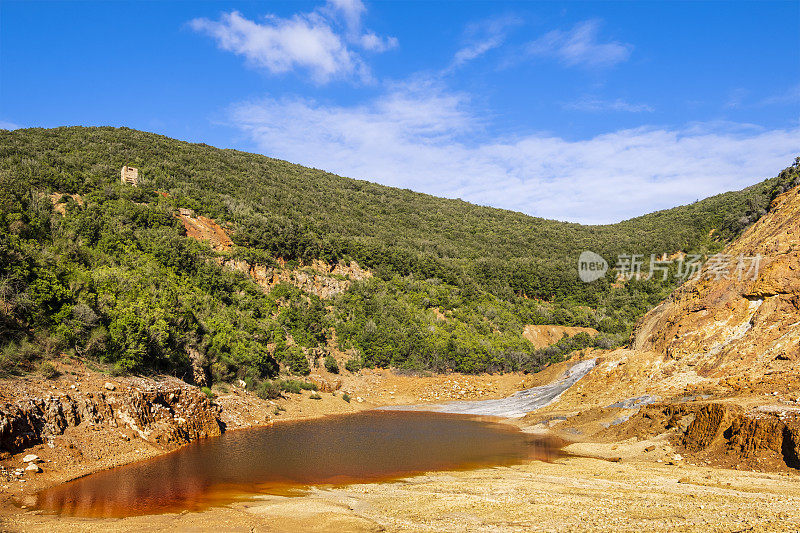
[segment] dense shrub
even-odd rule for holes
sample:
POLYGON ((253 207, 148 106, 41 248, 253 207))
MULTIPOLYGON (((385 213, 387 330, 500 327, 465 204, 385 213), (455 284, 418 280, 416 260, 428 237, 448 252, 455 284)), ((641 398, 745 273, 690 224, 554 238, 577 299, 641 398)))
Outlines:
POLYGON ((305 376, 310 374, 310 366, 307 358, 301 349, 295 345, 287 349, 286 363, 289 369, 293 374, 305 376))
POLYGON ((345 363, 345 369, 349 372, 354 373, 359 371, 361 367, 360 361, 356 358, 350 358, 345 363))
POLYGON ((280 380, 277 385, 281 391, 298 394, 303 390, 309 390, 316 391, 318 387, 314 384, 309 382, 297 380, 293 380, 280 380))
POLYGON ((45 379, 49 379, 50 380, 55 379, 61 375, 53 363, 49 361, 43 361, 39 366, 39 371, 45 379))
POLYGON ((327 371, 335 374, 339 374, 339 367, 337 362, 335 358, 332 354, 326 354, 324 361, 324 366, 327 371))
POLYGON ((281 397, 281 390, 277 383, 268 380, 263 382, 259 383, 255 390, 256 394, 262 399, 276 399, 281 397))

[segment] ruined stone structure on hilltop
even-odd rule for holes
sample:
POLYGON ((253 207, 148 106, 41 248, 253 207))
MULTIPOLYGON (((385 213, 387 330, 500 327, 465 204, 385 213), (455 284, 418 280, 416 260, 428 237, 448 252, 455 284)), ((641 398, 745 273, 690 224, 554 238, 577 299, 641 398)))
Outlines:
POLYGON ((138 169, 133 167, 123 166, 121 170, 121 183, 134 186, 138 186, 138 169))

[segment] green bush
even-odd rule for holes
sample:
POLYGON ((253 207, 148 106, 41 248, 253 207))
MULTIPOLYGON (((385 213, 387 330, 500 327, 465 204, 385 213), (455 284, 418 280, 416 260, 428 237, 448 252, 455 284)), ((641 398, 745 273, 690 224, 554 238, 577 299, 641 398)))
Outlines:
POLYGON ((278 386, 281 391, 287 392, 295 394, 299 394, 303 390, 311 390, 315 391, 319 388, 315 384, 308 382, 297 380, 281 380, 278 382, 278 386))
POLYGON ((61 375, 53 363, 49 361, 43 361, 39 366, 39 371, 45 379, 49 379, 50 380, 55 379, 61 375))
POLYGON ((315 392, 308 397, 311 399, 319 400, 323 398, 317 393, 315 392))
POLYGON ((15 374, 32 370, 34 360, 41 355, 41 350, 33 343, 23 339, 20 343, 10 342, 4 346, 0 352, 0 375, 9 374, 15 374))
POLYGON ((338 374, 340 370, 337 362, 335 358, 332 354, 326 354, 324 361, 324 365, 327 371, 336 374, 338 374))
POLYGON ((603 333, 593 344, 604 349, 626 341, 636 320, 677 286, 676 278, 613 284, 613 274, 587 285, 577 277, 577 256, 588 248, 602 255, 613 266, 619 254, 714 253, 764 214, 775 195, 799 184, 797 162, 774 178, 747 188, 614 224, 594 226, 557 222, 354 180, 258 155, 188 143, 123 127, 0 130, 0 353, 0 374, 32 372, 38 359, 70 352, 108 364, 116 374, 157 372, 185 377, 189 369, 188 349, 198 351, 215 384, 242 379, 255 384, 278 375, 278 362, 295 375, 308 375, 311 366, 302 351, 326 346, 334 329, 339 347, 359 354, 344 365, 349 372, 378 365, 408 371, 534 371, 592 343, 580 338, 539 352, 520 336, 526 323, 594 327, 603 333), (287 267, 305 268, 316 259, 369 268, 374 276, 351 283, 349 289, 326 301, 285 282, 265 293, 246 273, 223 267, 224 255, 186 236, 183 226, 173 213, 186 206, 232 230, 231 258, 274 268, 285 259, 287 267), (116 176, 124 163, 140 168, 140 187, 122 186, 116 176), (80 193, 84 206, 65 198, 66 216, 54 213, 49 193, 80 193))
POLYGON ((308 360, 302 350, 296 346, 292 346, 287 349, 286 362, 289 369, 292 373, 297 375, 306 376, 310 374, 310 366, 308 360))
POLYGON ((265 400, 270 399, 276 399, 281 397, 281 389, 279 385, 275 382, 271 381, 265 381, 260 383, 256 386, 255 391, 258 397, 265 400))
POLYGON ((351 398, 347 392, 343 393, 342 398, 344 401, 350 403, 351 399, 351 398))
POLYGON ((216 398, 216 394, 208 387, 205 386, 201 388, 201 390, 209 399, 213 400, 216 398))
POLYGON ((361 367, 360 361, 356 358, 351 358, 346 361, 345 365, 345 369, 351 373, 355 373, 359 371, 361 367))

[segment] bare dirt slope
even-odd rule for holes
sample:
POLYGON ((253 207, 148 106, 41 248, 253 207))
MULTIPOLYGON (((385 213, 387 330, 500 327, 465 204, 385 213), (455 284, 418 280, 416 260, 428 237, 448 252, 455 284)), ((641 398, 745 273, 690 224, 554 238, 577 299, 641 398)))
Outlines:
POLYGON ((621 349, 600 355, 596 369, 562 395, 558 402, 527 417, 529 423, 558 428, 580 439, 609 440, 665 434, 689 455, 712 464, 760 470, 785 470, 800 467, 800 296, 800 188, 794 188, 775 199, 771 210, 721 253, 729 260, 727 272, 719 273, 707 263, 700 275, 681 286, 665 301, 645 315, 637 327, 631 349, 621 349), (751 271, 752 258, 761 256, 759 266, 751 271), (740 258, 746 258, 741 277, 737 271, 740 258))
POLYGON ((640 323, 634 339, 634 349, 642 351, 655 351, 694 369, 700 376, 727 379, 734 376, 755 377, 770 372, 797 372, 800 353, 800 210, 800 188, 795 188, 776 198, 770 211, 722 252, 731 262, 730 276, 719 276, 707 266, 700 278, 689 281, 672 294, 670 298, 648 313, 640 323), (757 273, 752 269, 754 261, 744 260, 741 275, 736 270, 739 258, 751 258, 762 256, 757 273))
POLYGON ((742 531, 765 532, 795 531, 800 525, 800 484, 795 477, 718 469, 701 466, 675 465, 630 459, 619 463, 587 458, 574 458, 551 463, 535 462, 517 466, 461 472, 434 473, 387 483, 354 485, 333 489, 321 487, 301 497, 265 496, 202 512, 99 520, 59 517, 20 512, 5 516, 1 529, 31 532, 86 531, 174 531, 337 532, 540 531, 673 532, 742 531))
POLYGON ((353 412, 385 405, 464 399, 499 398, 511 395, 525 386, 525 377, 519 374, 469 376, 460 374, 425 376, 399 375, 389 370, 364 370, 357 374, 332 375, 319 368, 311 377, 313 381, 331 383, 339 379, 341 387, 331 392, 288 394, 277 400, 263 400, 241 387, 231 386, 225 390, 215 389, 216 398, 210 399, 198 388, 172 377, 113 377, 76 359, 65 358, 56 364, 61 375, 52 380, 36 375, 0 380, 0 506, 14 506, 12 502, 39 489, 100 470, 165 453, 196 439, 219 435, 222 430, 229 431, 290 420, 353 412), (41 473, 24 471, 23 458, 31 453, 39 456, 41 473))
POLYGON ((525 325, 523 332, 523 337, 530 342, 537 348, 544 348, 560 341, 565 335, 570 337, 580 333, 586 333, 593 337, 597 335, 598 331, 593 328, 550 325, 525 325))
MULTIPOLYGON (((130 433, 128 441, 107 425, 83 423, 66 429, 51 448, 44 444, 27 448, 2 462, 8 468, 21 464, 23 453, 37 453, 43 460, 43 472, 4 481, 0 520, 0 531, 455 531, 643 531, 790 531, 800 527, 800 477, 790 473, 759 473, 717 468, 679 456, 683 449, 672 438, 681 428, 648 430, 668 423, 667 417, 652 417, 651 428, 641 424, 641 435, 594 432, 593 436, 566 448, 576 456, 549 463, 538 461, 516 466, 461 472, 433 473, 388 483, 353 485, 341 488, 319 487, 299 497, 262 496, 200 512, 112 519, 87 519, 46 515, 19 506, 33 490, 100 468, 162 453, 168 448, 130 433), (60 463, 70 453, 75 459, 60 463)), ((260 400, 244 390, 234 389, 215 400, 229 429, 289 418, 323 415, 393 403, 430 402, 432 393, 471 400, 507 396, 519 388, 554 381, 576 362, 569 360, 527 380, 518 375, 490 376, 402 376, 384 370, 344 376, 341 390, 313 401, 307 393, 272 402, 260 400), (345 389, 353 395, 350 404, 340 398, 345 389)), ((77 366, 53 382, 37 378, 15 391, 26 394, 46 386, 66 391, 96 394, 104 389, 106 376, 77 366)), ((558 430, 568 424, 577 427, 601 426, 593 409, 582 411, 563 399, 548 412, 566 408, 564 416, 555 416, 542 423, 531 416, 516 423, 531 432, 558 430)), ((117 387, 134 387, 148 384, 116 382, 117 387)), ((585 377, 564 394, 571 394, 584 384, 585 377)), ((6 401, 19 400, 4 387, 6 401)))
POLYGON ((202 216, 195 216, 194 213, 187 209, 182 209, 177 216, 183 224, 186 231, 186 236, 195 239, 207 242, 214 250, 228 250, 234 245, 226 231, 212 219, 202 216))

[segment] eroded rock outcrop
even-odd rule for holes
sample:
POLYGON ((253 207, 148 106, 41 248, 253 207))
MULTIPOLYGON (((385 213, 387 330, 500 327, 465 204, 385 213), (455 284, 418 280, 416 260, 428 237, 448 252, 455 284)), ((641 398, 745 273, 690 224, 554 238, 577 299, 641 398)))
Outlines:
POLYGON ((240 259, 225 260, 222 264, 229 269, 241 272, 251 277, 256 283, 267 291, 279 284, 286 283, 293 285, 308 293, 313 294, 322 299, 330 299, 347 290, 353 282, 369 278, 373 276, 369 270, 363 269, 354 261, 347 265, 340 263, 331 265, 318 260, 308 265, 293 269, 282 267, 270 267, 258 264, 252 264, 240 259))
POLYGON ((645 394, 666 398, 703 391, 712 393, 754 391, 766 386, 772 387, 767 392, 781 391, 788 395, 800 373, 800 186, 776 197, 770 210, 721 252, 730 262, 728 271, 720 275, 711 272, 707 263, 700 276, 687 281, 639 321, 635 330, 631 349, 620 349, 604 354, 596 372, 582 384, 584 396, 607 404, 645 394), (739 259, 761 257, 756 269, 750 260, 741 275, 737 271, 739 259))
POLYGON ((658 404, 640 406, 618 416, 611 426, 599 431, 613 438, 650 438, 668 431, 684 449, 696 459, 722 466, 751 468, 760 470, 800 468, 800 379, 800 186, 777 196, 768 212, 723 250, 717 259, 728 261, 727 267, 718 271, 719 263, 707 262, 699 276, 686 282, 638 322, 631 349, 618 349, 601 355, 597 368, 576 387, 565 392, 557 406, 563 410, 577 406, 581 412, 598 412, 597 416, 615 415, 609 408, 644 395, 658 399, 658 404))
POLYGON ((339 378, 325 378, 321 376, 317 375, 313 375, 308 378, 313 384, 317 386, 319 392, 328 393, 332 393, 338 390, 342 387, 342 380, 339 378))
MULTIPOLYGON (((286 268, 285 262, 278 258, 278 267, 271 267, 259 264, 252 264, 240 259, 220 259, 221 264, 229 269, 241 272, 249 276, 260 286, 268 291, 280 283, 288 283, 323 299, 329 299, 347 290, 353 281, 359 281, 373 276, 369 270, 362 268, 354 261, 349 264, 340 263, 330 264, 318 259, 294 269, 286 268)), ((186 229, 186 236, 207 243, 216 251, 229 251, 234 245, 227 231, 212 219, 202 216, 196 216, 191 209, 180 209, 176 217, 180 219, 186 229)))
POLYGON ((620 439, 634 436, 642 439, 669 431, 673 432, 672 442, 697 459, 721 466, 754 468, 771 470, 785 468, 800 468, 800 408, 788 408, 777 406, 748 409, 730 402, 678 402, 652 404, 644 407, 625 424, 607 430, 620 439))
POLYGON ((67 428, 87 424, 114 427, 127 427, 144 439, 154 443, 168 446, 177 446, 197 439, 220 435, 223 429, 219 416, 221 410, 196 388, 171 382, 142 388, 127 388, 114 392, 100 392, 31 398, 0 406, 0 451, 14 453, 33 445, 43 443, 50 437, 63 434, 67 428))
POLYGON ((721 378, 743 373, 756 374, 777 370, 797 370, 800 363, 800 188, 794 188, 775 199, 770 211, 749 228, 721 253, 731 261, 730 270, 724 277, 710 272, 708 262, 700 277, 686 282, 661 304, 646 314, 637 327, 633 347, 638 351, 654 351, 693 368, 701 376, 721 378), (737 273, 738 258, 753 258, 760 257, 757 267, 751 270, 756 260, 751 260, 737 273))

